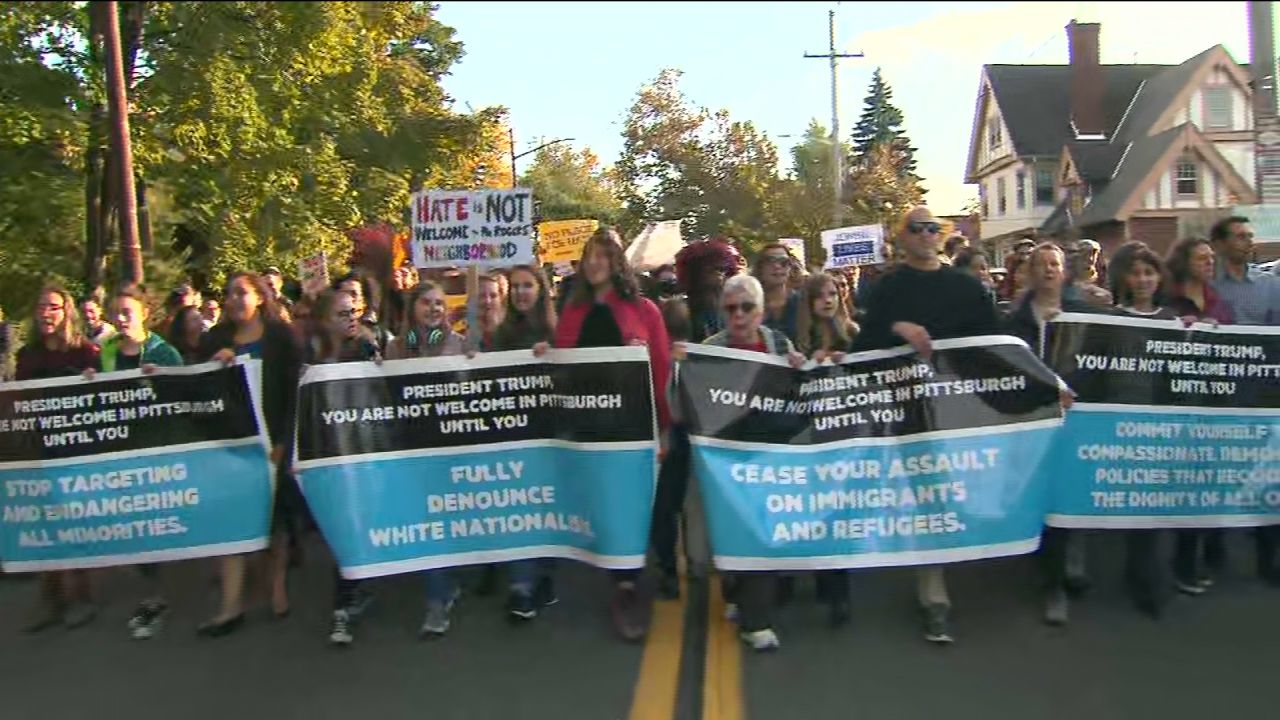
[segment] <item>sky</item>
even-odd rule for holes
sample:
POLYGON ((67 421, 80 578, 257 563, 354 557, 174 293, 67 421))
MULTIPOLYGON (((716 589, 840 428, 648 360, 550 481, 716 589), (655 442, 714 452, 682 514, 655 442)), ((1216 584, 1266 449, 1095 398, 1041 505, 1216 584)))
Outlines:
POLYGON ((509 108, 518 152, 534 148, 542 140, 573 138, 575 148, 589 147, 608 165, 621 153, 623 120, 639 88, 670 66, 685 71, 680 85, 690 101, 713 110, 727 109, 733 119, 750 120, 773 139, 785 159, 813 117, 830 127, 830 74, 828 61, 802 57, 828 51, 827 11, 835 10, 837 50, 866 56, 841 61, 838 86, 841 137, 846 140, 860 113, 874 68, 880 67, 904 116, 931 208, 938 214, 958 213, 978 192, 963 182, 976 98, 983 64, 1058 64, 1067 62, 1066 24, 1072 19, 1101 23, 1102 63, 1179 63, 1218 43, 1240 62, 1248 62, 1247 2, 1126 3, 1122 2, 888 2, 866 3, 800 2, 571 2, 508 3, 442 1, 437 18, 455 29, 467 52, 443 84, 460 111, 498 105, 509 108))

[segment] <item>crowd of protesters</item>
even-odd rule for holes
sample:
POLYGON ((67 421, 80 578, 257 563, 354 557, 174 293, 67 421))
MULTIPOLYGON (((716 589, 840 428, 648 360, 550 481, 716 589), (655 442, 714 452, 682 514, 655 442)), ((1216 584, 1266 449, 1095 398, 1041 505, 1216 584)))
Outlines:
MULTIPOLYGON (((258 573, 275 617, 290 613, 287 572, 299 560, 300 536, 313 526, 289 464, 298 376, 307 364, 373 361, 491 352, 641 345, 648 347, 655 389, 667 388, 686 343, 702 343, 781 356, 797 368, 807 361, 838 362, 848 353, 907 345, 926 358, 935 340, 977 335, 1015 334, 1039 352, 1045 324, 1062 312, 1109 313, 1195 322, 1275 325, 1280 319, 1280 280, 1249 269, 1253 235, 1247 217, 1229 217, 1214 225, 1209 238, 1175 243, 1164 258, 1139 241, 1119 246, 1105 266, 1099 244, 1088 240, 1061 244, 1023 240, 998 267, 960 236, 942 240, 942 224, 923 206, 904 215, 895 228, 887 265, 811 272, 780 242, 759 248, 750 266, 734 241, 717 237, 688 244, 669 264, 641 274, 629 267, 617 232, 603 227, 587 242, 573 275, 554 286, 543 267, 524 265, 484 274, 478 283, 478 332, 460 335, 443 286, 408 267, 397 269, 385 291, 370 274, 353 270, 313 297, 289 297, 279 268, 231 274, 217 297, 183 284, 159 300, 134 284, 81 300, 52 285, 38 292, 26 345, 17 351, 15 379, 24 380, 208 362, 230 363, 242 354, 263 360, 264 411, 278 480, 270 549, 259 556, 231 555, 216 559, 220 604, 198 632, 216 638, 240 630, 246 619, 245 584, 251 566, 258 573)), ((1158 618, 1174 590, 1193 597, 1209 592, 1225 560, 1224 531, 1171 531, 1172 553, 1165 553, 1163 530, 1126 531, 1125 583, 1137 610, 1158 618)), ((692 470, 689 437, 667 392, 655 394, 662 449, 651 530, 660 599, 678 599, 677 538, 692 470)), ((722 578, 729 614, 747 644, 758 651, 779 647, 773 612, 793 597, 793 573, 730 573, 722 578)), ((1090 584, 1083 531, 1047 529, 1041 546, 1045 622, 1066 624, 1069 602, 1090 584)), ((92 622, 97 607, 88 570, 43 573, 30 631, 92 622)), ((506 614, 527 622, 556 601, 555 562, 545 558, 485 569, 489 583, 500 570, 508 576, 506 614)), ((917 597, 925 639, 949 644, 951 604, 944 565, 917 568, 917 597)), ((374 592, 373 582, 342 579, 335 573, 329 643, 347 646, 374 592)), ((639 571, 612 571, 611 619, 620 637, 636 641, 646 633, 639 571)), ((453 568, 424 572, 425 614, 419 633, 430 638, 447 633, 460 586, 453 568)), ((168 608, 157 580, 161 566, 139 566, 146 591, 126 625, 134 639, 150 638, 161 628, 168 608)), ((850 570, 816 572, 818 596, 837 627, 850 619, 850 570)), ((1275 528, 1255 530, 1258 574, 1280 586, 1275 528)))

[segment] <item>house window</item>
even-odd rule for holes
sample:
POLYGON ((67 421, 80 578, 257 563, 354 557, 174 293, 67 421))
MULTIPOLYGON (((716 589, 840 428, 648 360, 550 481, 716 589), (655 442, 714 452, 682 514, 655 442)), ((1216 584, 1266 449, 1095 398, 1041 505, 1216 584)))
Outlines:
POLYGON ((1006 179, 1002 177, 997 179, 996 199, 998 216, 1003 216, 1007 213, 1006 186, 1006 179))
POLYGON ((1016 175, 1016 208, 1022 210, 1026 208, 1026 202, 1027 198, 1026 187, 1027 176, 1025 171, 1019 170, 1016 175))
POLYGON ((1198 178, 1197 164, 1193 158, 1184 158, 1178 161, 1175 172, 1176 186, 1176 194, 1186 196, 1194 196, 1198 194, 1197 182, 1198 178))
POLYGON ((1035 201, 1037 205, 1055 205, 1053 174, 1053 170, 1046 168, 1037 168, 1035 178, 1035 201))
POLYGON ((999 116, 993 116, 988 119, 987 129, 988 131, 988 149, 991 154, 995 154, 1002 150, 1003 139, 1001 123, 999 116))
POLYGON ((1231 90, 1229 86, 1213 86, 1204 88, 1202 95, 1205 109, 1206 129, 1230 129, 1233 124, 1233 111, 1231 90))

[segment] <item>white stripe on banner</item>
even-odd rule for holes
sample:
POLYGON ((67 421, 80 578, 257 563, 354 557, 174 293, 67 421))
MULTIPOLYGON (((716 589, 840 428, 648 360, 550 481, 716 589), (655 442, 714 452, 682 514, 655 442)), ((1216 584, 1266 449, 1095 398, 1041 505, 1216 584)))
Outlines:
MULTIPOLYGON (((82 386, 92 382, 147 378, 168 375, 196 375, 221 369, 225 366, 221 363, 207 362, 202 364, 183 366, 159 366, 151 373, 145 374, 140 370, 126 370, 94 373, 93 380, 87 380, 81 375, 8 382, 2 384, 3 390, 15 390, 38 389, 72 386, 82 386)), ((239 359, 242 364, 248 364, 248 356, 239 359)), ((258 364, 262 361, 256 360, 252 363, 258 364)))
MULTIPOLYGON (((685 348, 688 354, 698 354, 707 356, 750 361, 754 363, 784 367, 790 367, 788 360, 784 357, 756 352, 725 347, 686 343, 685 348)), ((958 349, 972 347, 1019 346, 1031 350, 1022 339, 1007 335, 990 335, 933 341, 934 350, 958 349)), ((865 351, 846 355, 840 364, 844 365, 903 356, 914 354, 915 350, 906 344, 892 349, 865 351)), ((809 359, 800 369, 812 369, 821 365, 809 359)))
POLYGON ((24 561, 0 561, 3 571, 12 573, 95 568, 152 563, 249 553, 267 549, 269 538, 264 537, 258 539, 175 549, 114 555, 60 559, 24 561))
POLYGON ((715 566, 722 571, 807 570, 818 570, 944 564, 1027 554, 1038 549, 1041 540, 1038 536, 1030 539, 998 544, 947 549, 805 557, 739 557, 715 555, 715 566))
POLYGON ((1099 403, 1085 403, 1077 402, 1072 406, 1071 411, 1091 412, 1142 413, 1169 415, 1185 414, 1190 415, 1230 415, 1253 416, 1275 416, 1280 419, 1280 408, 1252 408, 1185 406, 1161 406, 1099 403))
POLYGON ((1186 516, 1081 516, 1054 514, 1046 515, 1046 524, 1055 527, 1073 529, 1201 529, 1229 527, 1256 527, 1270 525, 1280 525, 1280 515, 1273 514, 1222 515, 1186 516))
MULTIPOLYGON (((263 446, 265 451, 269 453, 268 445, 258 436, 226 440, 206 441, 177 445, 172 445, 96 454, 60 459, 0 463, 0 470, 16 470, 59 467, 80 464, 92 464, 137 459, 156 455, 181 453, 205 450, 238 447, 257 444, 263 446)), ((263 429, 265 435, 265 425, 263 429)))
POLYGON ((364 579, 418 571, 478 564, 498 563, 545 558, 551 558, 575 560, 610 570, 638 569, 644 566, 645 555, 611 556, 602 555, 568 546, 552 546, 544 545, 499 550, 471 552, 431 556, 398 561, 341 568, 341 575, 347 579, 364 579))
POLYGON ((1224 334, 1265 335, 1280 335, 1280 327, 1270 326, 1219 325, 1215 326, 1211 323, 1199 322, 1188 328, 1179 320, 1161 320, 1129 316, 1116 316, 1085 313, 1061 313, 1052 320, 1053 323, 1072 323, 1151 328, 1156 329, 1189 331, 1224 334))
POLYGON ((407 375, 428 374, 546 364, 562 365, 619 362, 643 362, 648 360, 648 349, 642 346, 609 347, 550 350, 541 357, 536 357, 528 350, 481 353, 472 358, 461 355, 383 361, 380 365, 369 361, 314 365, 307 367, 300 380, 300 385, 318 382, 348 379, 373 379, 407 375))
POLYGON ((699 435, 691 435, 690 440, 693 445, 734 450, 792 453, 814 452, 849 447, 869 447, 906 444, 923 441, 981 437, 996 431, 1001 434, 1021 432, 1060 427, 1063 423, 1063 418, 1052 418, 1018 424, 936 431, 910 435, 848 439, 810 445, 774 444, 756 441, 734 441, 699 435))
POLYGON ((473 445, 423 448, 410 450, 336 456, 296 462, 293 467, 299 471, 331 466, 365 462, 388 461, 424 457, 458 455, 463 456, 481 453, 490 453, 542 447, 559 448, 593 452, 601 452, 658 449, 657 440, 612 442, 577 442, 554 439, 537 439, 473 445))

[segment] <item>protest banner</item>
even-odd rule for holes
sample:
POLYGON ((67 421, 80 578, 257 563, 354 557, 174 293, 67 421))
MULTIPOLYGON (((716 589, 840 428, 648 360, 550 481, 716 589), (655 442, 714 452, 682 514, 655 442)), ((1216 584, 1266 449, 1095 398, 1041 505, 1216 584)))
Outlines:
POLYGON ((163 368, 146 375, 136 370, 100 374, 91 382, 79 377, 27 381, 0 385, 0 558, 7 573, 111 566, 251 552, 267 547, 273 490, 268 441, 261 411, 260 362, 249 361, 230 367, 210 364, 183 368, 163 368))
POLYGON ((498 267, 533 263, 532 192, 526 188, 453 191, 430 190, 413 194, 411 201, 412 233, 412 253, 415 266, 420 268, 477 266, 498 267))
POLYGON ((579 260, 586 242, 599 227, 599 221, 592 219, 580 219, 578 220, 559 220, 542 222, 538 226, 538 242, 540 262, 544 264, 565 263, 579 260))
POLYGON ((329 286, 330 282, 328 268, 327 256, 323 251, 301 259, 297 262, 299 283, 305 296, 316 297, 329 286))
POLYGON ((1027 553, 1037 549, 1050 488, 1037 471, 1061 422, 1057 379, 1018 338, 995 336, 936 341, 930 362, 922 362, 909 348, 853 354, 839 364, 792 369, 782 357, 693 344, 679 369, 678 395, 688 426, 717 568, 734 571, 824 569, 943 563, 1027 553))
POLYGON ((528 351, 486 353, 471 359, 462 356, 309 367, 300 384, 296 463, 304 495, 337 560, 343 577, 362 578, 440 567, 544 557, 572 558, 610 569, 643 567, 656 473, 656 429, 647 351, 641 347, 555 350, 538 359, 528 351))
POLYGON ((798 260, 803 268, 807 266, 806 254, 804 240, 797 238, 779 238, 778 243, 784 246, 792 256, 798 260))
POLYGON ((629 264, 634 270, 644 272, 653 270, 663 265, 674 263, 676 254, 684 247, 681 230, 681 222, 676 220, 647 223, 645 227, 628 245, 625 251, 625 256, 629 264))
POLYGON ((1180 321, 1064 313, 1047 326, 1046 358, 1078 395, 1054 452, 1055 492, 1047 524, 1071 528, 1180 528, 1252 526, 1280 523, 1280 327, 1194 325, 1189 331, 1180 321))
POLYGON ((826 253, 825 269, 830 269, 854 266, 883 264, 885 260, 884 249, 884 231, 881 225, 862 225, 829 230, 821 232, 821 241, 826 253))

